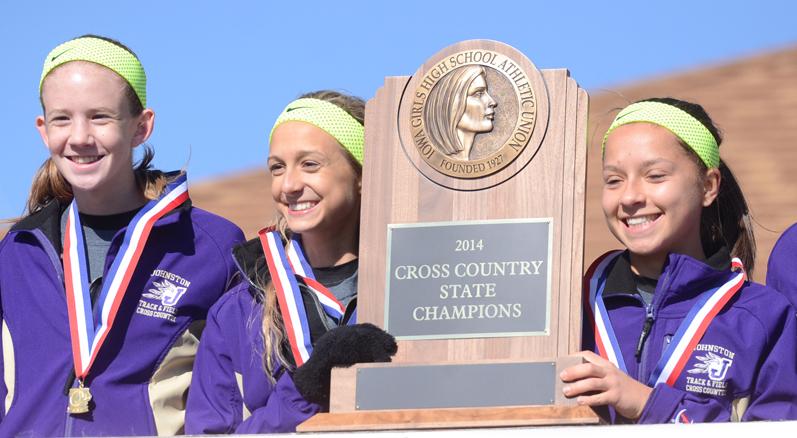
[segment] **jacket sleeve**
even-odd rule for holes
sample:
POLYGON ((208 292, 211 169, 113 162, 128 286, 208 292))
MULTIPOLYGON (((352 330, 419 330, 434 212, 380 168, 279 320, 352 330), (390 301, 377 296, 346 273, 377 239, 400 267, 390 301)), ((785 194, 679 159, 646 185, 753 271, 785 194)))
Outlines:
POLYGON ((760 420, 793 420, 797 419, 797 360, 797 317, 795 317, 795 310, 792 306, 788 306, 770 335, 774 338, 774 343, 768 354, 762 361, 749 406, 742 415, 743 421, 760 420))
POLYGON ((783 293, 790 301, 792 305, 797 306, 797 270, 793 269, 797 261, 797 223, 785 231, 775 245, 769 257, 766 281, 767 285, 783 293))
POLYGON ((697 422, 748 421, 757 420, 792 420, 797 419, 797 380, 797 319, 791 306, 787 306, 768 330, 770 338, 760 357, 751 357, 747 360, 758 361, 757 368, 751 384, 751 394, 741 394, 733 401, 702 396, 661 384, 656 386, 643 411, 638 423, 697 422))
POLYGON ((320 406, 304 400, 296 388, 289 374, 285 372, 279 379, 274 390, 268 400, 266 405, 254 410, 251 415, 236 428, 235 432, 241 433, 295 432, 297 426, 321 410, 320 406))
POLYGON ((209 312, 206 326, 198 350, 186 407, 186 434, 243 433, 293 432, 297 425, 319 411, 320 407, 304 400, 298 392, 289 374, 284 372, 273 386, 267 379, 263 379, 266 383, 262 389, 267 395, 265 404, 251 411, 249 416, 243 399, 242 385, 246 383, 241 376, 242 371, 237 356, 245 356, 245 360, 251 360, 252 351, 246 348, 239 348, 240 343, 249 342, 245 330, 251 330, 258 324, 253 325, 244 318, 242 324, 235 324, 241 320, 241 315, 233 315, 237 310, 233 298, 236 292, 230 291, 209 312))
POLYGON ((658 384, 651 394, 641 416, 638 421, 639 424, 656 424, 674 422, 721 422, 730 420, 730 412, 728 404, 720 400, 705 396, 696 395, 683 390, 677 389, 664 384, 658 384))

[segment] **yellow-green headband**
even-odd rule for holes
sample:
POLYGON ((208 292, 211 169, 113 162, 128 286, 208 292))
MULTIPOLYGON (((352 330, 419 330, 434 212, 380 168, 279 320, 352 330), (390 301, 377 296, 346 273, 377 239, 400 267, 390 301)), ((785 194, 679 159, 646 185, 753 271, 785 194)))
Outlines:
POLYGON ((719 168, 719 147, 716 140, 709 130, 698 120, 683 110, 665 103, 649 101, 642 101, 630 105, 619 113, 604 136, 602 146, 602 154, 605 147, 607 138, 612 131, 618 127, 629 123, 642 122, 652 123, 668 129, 697 154, 708 168, 719 168))
POLYGON ((146 107, 146 76, 142 65, 132 53, 113 43, 99 38, 91 37, 81 37, 66 42, 58 46, 50 52, 45 60, 39 86, 40 94, 44 80, 51 71, 62 64, 73 61, 85 61, 95 63, 110 69, 115 72, 127 81, 136 93, 143 107, 146 107))
POLYGON ((362 165, 364 150, 364 126, 343 109, 334 104, 316 98, 300 98, 290 103, 276 120, 269 136, 269 143, 277 126, 288 121, 300 121, 312 124, 326 132, 338 141, 344 148, 350 152, 358 162, 362 165))

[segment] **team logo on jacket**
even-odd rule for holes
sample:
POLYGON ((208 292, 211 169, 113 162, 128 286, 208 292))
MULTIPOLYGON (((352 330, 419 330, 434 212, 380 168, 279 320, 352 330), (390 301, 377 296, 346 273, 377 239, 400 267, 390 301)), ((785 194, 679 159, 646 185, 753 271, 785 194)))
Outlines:
POLYGON ((190 286, 191 282, 180 276, 164 270, 157 269, 152 272, 152 287, 142 294, 136 313, 143 315, 167 320, 171 322, 176 322, 175 312, 177 304, 185 294, 190 286))
POLYGON ((690 375, 686 376, 687 384, 685 390, 693 392, 718 396, 724 396, 727 392, 727 387, 726 376, 733 363, 735 353, 723 347, 711 344, 698 344, 695 349, 697 362, 693 363, 693 367, 686 372, 690 375))
POLYGON ((179 286, 165 279, 161 282, 155 281, 152 283, 157 287, 154 289, 149 289, 149 292, 141 295, 151 299, 159 299, 164 306, 175 306, 188 288, 179 286))

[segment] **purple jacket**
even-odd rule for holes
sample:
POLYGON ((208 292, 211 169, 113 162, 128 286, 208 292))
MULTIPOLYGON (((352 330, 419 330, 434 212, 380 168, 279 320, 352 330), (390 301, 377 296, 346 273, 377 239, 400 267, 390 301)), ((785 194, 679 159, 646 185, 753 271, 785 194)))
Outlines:
MULTIPOLYGON (((700 340, 673 386, 656 384, 638 423, 695 422, 714 422, 734 420, 797 419, 797 323, 794 310, 785 298, 775 290, 748 281, 717 315, 700 340)), ((637 292, 626 253, 617 259, 605 282, 604 301, 630 376, 646 383, 663 352, 700 293, 721 286, 733 277, 727 251, 723 249, 705 263, 684 255, 670 254, 658 282, 652 303, 647 308, 637 292), (652 317, 650 332, 643 344, 639 361, 635 356, 646 317, 652 317)), ((585 323, 584 348, 596 351, 590 322, 585 323)), ((610 416, 612 422, 629 422, 611 409, 610 416)))
POLYGON ((767 285, 785 294, 794 306, 797 307, 797 224, 793 224, 790 228, 786 230, 776 243, 770 255, 768 263, 768 268, 766 281, 767 285))
MULTIPOLYGON (((209 308, 230 285, 234 268, 229 256, 232 246, 244 239, 240 229, 227 220, 192 207, 189 201, 156 222, 119 309, 118 317, 85 381, 92 393, 94 406, 88 415, 67 415, 67 389, 75 384, 61 254, 60 215, 65 207, 54 202, 16 224, 0 243, 0 311, 2 315, 3 383, 0 387, 0 400, 6 400, 0 419, 0 436, 74 436, 174 434, 182 432, 182 401, 188 384, 199 333, 209 308), (183 293, 167 302, 162 298, 170 286, 183 293)), ((120 230, 112 241, 105 264, 106 271, 120 247, 124 230, 120 230)))
MULTIPOLYGON (((264 366, 264 343, 261 329, 263 309, 257 284, 266 284, 269 278, 259 239, 254 239, 235 249, 237 263, 243 276, 247 278, 222 297, 209 311, 207 323, 197 356, 186 411, 186 434, 293 432, 299 424, 321 410, 319 405, 304 400, 293 383, 290 372, 281 367, 274 371, 274 384, 268 379, 264 366)), ((326 327, 323 311, 303 283, 299 282, 311 332, 313 343, 331 327, 326 327)), ((354 300, 346 311, 349 320, 356 305, 354 300)))

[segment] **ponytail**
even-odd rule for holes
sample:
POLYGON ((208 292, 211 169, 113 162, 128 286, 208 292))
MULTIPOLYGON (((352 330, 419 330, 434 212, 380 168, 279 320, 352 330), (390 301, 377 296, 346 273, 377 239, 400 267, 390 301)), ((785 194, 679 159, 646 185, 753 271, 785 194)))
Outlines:
POLYGON ((701 218, 701 238, 705 254, 712 254, 723 246, 728 248, 732 256, 740 259, 744 265, 749 277, 751 277, 755 266, 756 245, 748 206, 742 190, 732 172, 725 162, 720 160, 719 170, 721 175, 721 179, 718 196, 710 206, 704 208, 701 218))

